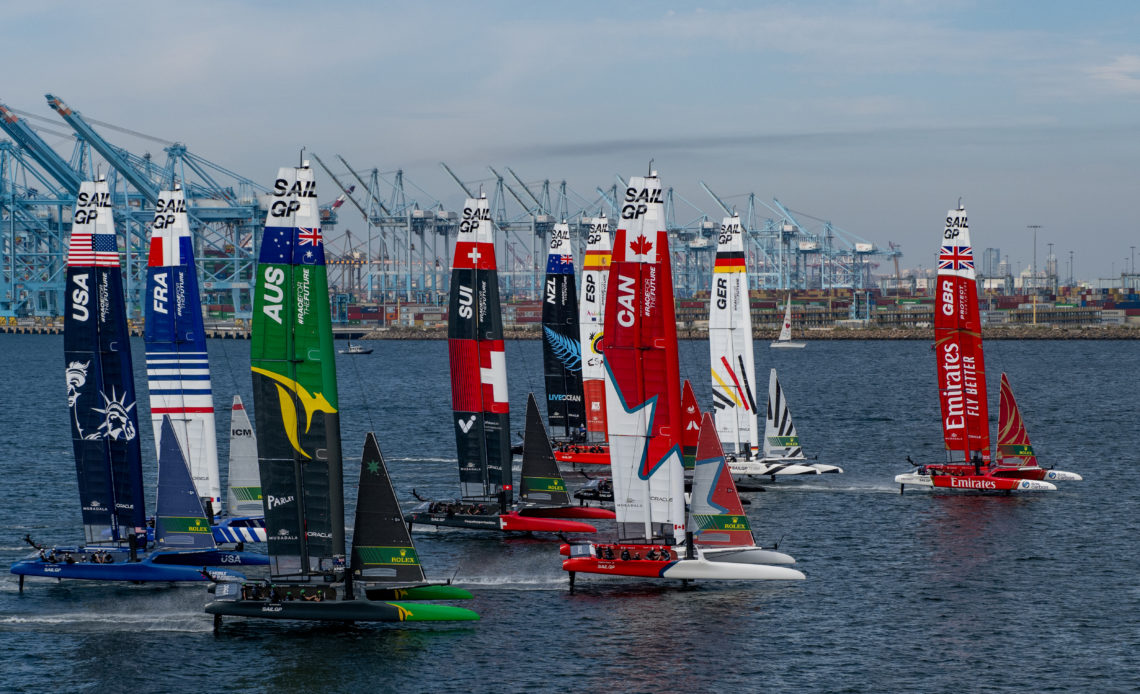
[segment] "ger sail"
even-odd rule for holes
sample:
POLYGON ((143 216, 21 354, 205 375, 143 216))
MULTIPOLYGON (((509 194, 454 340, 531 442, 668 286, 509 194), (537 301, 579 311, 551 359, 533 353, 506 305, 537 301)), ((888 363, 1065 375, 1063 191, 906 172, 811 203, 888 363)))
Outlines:
POLYGON ((144 333, 151 412, 157 450, 162 452, 163 418, 169 416, 180 445, 187 457, 194 483, 211 518, 221 515, 222 505, 212 390, 195 259, 184 195, 180 185, 176 184, 173 190, 159 191, 151 233, 147 272, 144 333))
POLYGON ((564 440, 580 440, 584 438, 585 414, 583 403, 582 376, 582 356, 578 322, 578 312, 573 257, 568 223, 564 222, 553 225, 547 259, 542 309, 543 351, 548 420, 553 438, 564 440))

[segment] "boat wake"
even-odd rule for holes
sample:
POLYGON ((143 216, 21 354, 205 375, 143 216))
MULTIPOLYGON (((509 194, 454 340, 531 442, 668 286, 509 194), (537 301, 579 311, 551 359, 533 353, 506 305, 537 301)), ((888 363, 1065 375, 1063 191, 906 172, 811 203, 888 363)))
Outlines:
POLYGON ((390 460, 398 462, 422 462, 445 463, 457 463, 457 458, 427 457, 395 457, 390 460))
POLYGON ((159 614, 125 614, 121 612, 79 612, 27 615, 0 615, 0 630, 39 629, 58 627, 67 632, 85 631, 89 632, 112 631, 183 632, 210 632, 213 626, 200 610, 159 614))

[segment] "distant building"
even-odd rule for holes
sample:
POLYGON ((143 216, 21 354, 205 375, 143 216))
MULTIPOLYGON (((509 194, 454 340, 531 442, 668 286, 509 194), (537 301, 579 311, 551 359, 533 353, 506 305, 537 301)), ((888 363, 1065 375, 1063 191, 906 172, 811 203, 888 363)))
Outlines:
POLYGON ((981 272, 984 277, 996 277, 1003 276, 1000 269, 1001 263, 1000 249, 996 248, 987 248, 983 251, 981 272))

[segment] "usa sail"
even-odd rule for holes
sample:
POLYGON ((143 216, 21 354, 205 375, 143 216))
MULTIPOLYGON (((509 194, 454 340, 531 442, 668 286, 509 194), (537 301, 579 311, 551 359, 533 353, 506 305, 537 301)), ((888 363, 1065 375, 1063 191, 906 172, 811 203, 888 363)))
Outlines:
POLYGON ((977 454, 986 464, 991 459, 986 384, 975 268, 966 211, 962 206, 947 213, 938 262, 937 288, 935 294, 935 347, 938 365, 939 399, 945 448, 949 451, 961 452, 961 460, 970 460, 977 454))
POLYGON ((323 241, 313 171, 306 166, 280 169, 273 188, 260 252, 252 322, 251 358, 260 478, 264 495, 268 548, 273 579, 299 581, 323 580, 322 576, 343 574, 345 563, 343 488, 337 389, 323 241))
POLYGON ((647 177, 632 177, 626 190, 611 263, 604 322, 607 426, 619 538, 664 538, 679 543, 684 540, 686 524, 683 489, 681 394, 668 237, 664 227, 664 205, 661 181, 654 174, 647 177))
POLYGON ((510 435, 507 378, 492 222, 487 197, 466 199, 453 258, 449 312, 449 355, 454 429, 457 444, 462 495, 464 499, 495 500, 505 509, 512 501, 510 435))
POLYGON ((606 430, 605 372, 602 351, 603 327, 611 254, 611 241, 608 218, 604 217, 592 218, 583 264, 580 304, 580 348, 582 356, 582 381, 585 409, 587 440, 591 442, 605 442, 606 430))
POLYGON ((214 409, 196 266, 185 200, 181 186, 176 184, 173 190, 161 191, 157 199, 150 240, 147 276, 144 332, 151 413, 157 450, 162 451, 163 417, 169 416, 180 445, 187 458, 195 485, 211 517, 220 515, 222 508, 214 409))
POLYGON ((740 219, 734 215, 723 220, 718 243, 712 278, 713 285, 710 299, 709 336, 713 396, 717 430, 727 453, 738 457, 755 458, 759 450, 756 400, 754 390, 756 381, 747 275, 740 219))
POLYGON ((569 226, 564 222, 555 225, 551 233, 547 261, 542 310, 543 352, 548 419, 552 437, 564 439, 581 439, 586 416, 583 404, 582 371, 582 355, 578 323, 578 310, 569 226))
POLYGON ((68 302, 65 316, 64 343, 68 402, 71 413, 71 426, 85 536, 88 543, 123 542, 141 535, 146 522, 133 369, 110 191, 106 180, 83 182, 77 195, 69 246, 66 281, 68 302))

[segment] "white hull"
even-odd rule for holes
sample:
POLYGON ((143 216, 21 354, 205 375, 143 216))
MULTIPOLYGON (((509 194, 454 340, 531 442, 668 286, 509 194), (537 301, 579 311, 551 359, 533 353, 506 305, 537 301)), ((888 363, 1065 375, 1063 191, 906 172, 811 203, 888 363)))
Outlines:
POLYGON ((806 347, 806 343, 802 342, 791 341, 785 342, 776 341, 769 344, 771 348, 797 349, 806 347))
POLYGON ((796 463, 788 461, 757 460, 753 461, 744 461, 728 462, 728 468, 733 475, 770 476, 815 475, 821 474, 821 470, 809 463, 796 463))
POLYGON ((701 557, 711 562, 728 562, 732 563, 766 565, 779 564, 795 564, 795 559, 787 554, 758 547, 724 547, 722 548, 699 548, 698 551, 701 557))
POLYGON ((1045 474, 1045 479, 1049 481, 1083 481, 1083 477, 1079 474, 1065 471, 1055 470, 1050 470, 1045 474))
POLYGON ((902 473, 894 477, 896 483, 904 485, 923 486, 933 488, 932 478, 928 475, 921 475, 915 472, 902 473))
POLYGON ((800 571, 786 567, 763 564, 753 564, 718 562, 713 562, 698 558, 679 560, 663 572, 663 577, 673 579, 757 580, 803 580, 807 577, 800 571))

